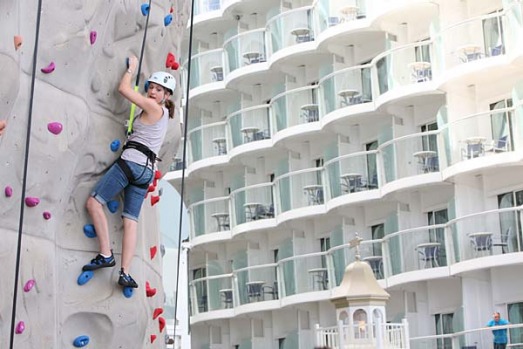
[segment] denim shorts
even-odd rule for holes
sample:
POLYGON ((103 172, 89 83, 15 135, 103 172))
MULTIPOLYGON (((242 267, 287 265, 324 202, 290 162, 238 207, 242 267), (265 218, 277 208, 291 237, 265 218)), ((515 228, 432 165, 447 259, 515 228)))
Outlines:
POLYGON ((139 216, 142 204, 147 193, 147 188, 141 188, 136 185, 152 183, 153 173, 152 169, 130 161, 126 161, 136 181, 135 185, 130 184, 125 174, 118 164, 114 163, 97 184, 91 194, 100 204, 104 205, 111 200, 123 190, 124 192, 124 201, 122 217, 128 218, 137 221, 139 216))

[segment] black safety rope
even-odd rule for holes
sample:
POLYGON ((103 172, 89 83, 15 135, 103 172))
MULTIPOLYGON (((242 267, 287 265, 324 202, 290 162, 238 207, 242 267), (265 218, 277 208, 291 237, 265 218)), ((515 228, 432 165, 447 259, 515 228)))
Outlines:
MULTIPOLYGON (((151 4, 152 0, 149 0, 145 26, 144 30, 144 34, 142 40, 141 48, 138 66, 136 79, 134 88, 135 92, 139 90, 139 86, 141 70, 144 53, 149 21, 151 9, 151 4)), ((127 132, 128 137, 132 133, 133 121, 134 123, 135 104, 133 103, 131 107, 127 132)))
MULTIPOLYGON (((173 335, 176 339, 176 323, 178 307, 178 297, 180 268, 181 248, 181 241, 183 216, 185 181, 187 138, 190 100, 189 96, 190 90, 191 62, 193 37, 193 29, 194 17, 195 1, 191 0, 190 30, 189 37, 188 60, 187 69, 186 94, 186 100, 184 112, 184 134, 183 132, 184 140, 183 145, 182 168, 181 190, 180 197, 179 220, 178 245, 177 265, 176 272, 176 296, 174 302, 174 319, 175 323, 173 335)), ((184 272, 188 273, 188 259, 187 262, 187 267, 184 272)), ((189 297, 189 287, 187 284, 187 294, 189 297)), ((188 327, 190 324, 188 320, 188 327)))
POLYGON ((31 82, 29 104, 29 109, 27 125, 25 148, 25 155, 22 182, 18 231, 18 236, 16 256, 15 267, 15 274, 13 292, 13 294, 10 340, 10 349, 14 349, 14 340, 16 316, 16 310, 20 264, 24 217, 27 182, 28 165, 30 145, 32 120, 32 113, 33 107, 36 76, 36 71, 40 25, 42 4, 42 0, 38 0, 37 16, 36 20, 35 39, 33 56, 31 82))

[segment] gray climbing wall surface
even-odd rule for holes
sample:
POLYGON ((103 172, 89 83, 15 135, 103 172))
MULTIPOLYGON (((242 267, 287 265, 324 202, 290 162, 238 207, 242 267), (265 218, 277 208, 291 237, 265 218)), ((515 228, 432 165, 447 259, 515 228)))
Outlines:
MULTIPOLYGON (((80 336, 89 336, 88 348, 163 348, 164 329, 160 334, 161 316, 153 316, 154 309, 163 307, 163 291, 161 287, 161 259, 156 207, 151 204, 151 197, 159 195, 157 191, 148 195, 143 207, 139 231, 139 240, 131 271, 140 286, 131 298, 126 298, 116 283, 118 268, 97 271, 93 279, 81 286, 76 283, 82 267, 97 251, 97 241, 86 236, 82 228, 90 222, 84 207, 89 193, 99 177, 118 155, 110 149, 112 141, 125 141, 124 121, 128 119, 130 106, 117 92, 118 82, 125 70, 125 58, 132 53, 139 56, 146 20, 140 6, 148 1, 128 0, 42 0, 41 21, 38 48, 25 197, 35 199, 24 206, 15 324, 19 333, 11 332, 20 213, 31 90, 32 66, 37 18, 38 0, 0 0, 0 120, 7 120, 7 127, 0 140, 0 348, 9 348, 12 336, 16 349, 33 348, 46 349, 73 348, 73 341, 80 336), (146 281, 150 284, 149 298, 146 293, 146 281)), ((188 3, 182 0, 154 0, 151 5, 141 82, 154 70, 168 70, 179 79, 179 72, 164 67, 169 51, 177 57, 187 19, 188 3), (165 27, 165 17, 170 14, 173 21, 165 27)), ((180 119, 178 114, 170 126, 160 157, 166 159, 160 167, 164 172, 176 150, 180 132, 180 119)), ((118 265, 120 260, 122 226, 119 207, 115 213, 108 212, 110 234, 118 265)), ((179 106, 180 90, 173 98, 179 106)))

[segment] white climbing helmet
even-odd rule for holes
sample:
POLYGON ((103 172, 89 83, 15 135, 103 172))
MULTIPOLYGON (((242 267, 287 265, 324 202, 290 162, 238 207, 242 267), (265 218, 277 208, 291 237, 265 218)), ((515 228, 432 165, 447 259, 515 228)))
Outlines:
POLYGON ((159 71, 161 72, 156 72, 151 75, 147 82, 152 82, 162 86, 170 90, 171 94, 172 95, 176 87, 176 80, 171 74, 164 72, 159 71))

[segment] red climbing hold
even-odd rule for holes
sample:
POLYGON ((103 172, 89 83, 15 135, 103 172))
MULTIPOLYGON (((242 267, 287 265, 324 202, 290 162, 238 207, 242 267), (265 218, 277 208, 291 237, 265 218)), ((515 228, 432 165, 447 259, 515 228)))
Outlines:
POLYGON ((151 334, 150 337, 151 343, 154 343, 155 339, 156 341, 157 336, 153 334, 151 334))
POLYGON ((48 123, 47 127, 49 132, 54 133, 52 134, 57 135, 61 133, 63 129, 63 125, 61 123, 57 122, 50 122, 52 123, 48 123))
POLYGON ((160 334, 162 332, 164 328, 166 323, 164 318, 163 317, 159 317, 159 330, 160 334))
POLYGON ((154 259, 155 256, 157 252, 157 246, 154 246, 150 247, 150 258, 151 260, 154 259))
POLYGON ((53 62, 52 61, 49 65, 43 68, 41 68, 41 70, 42 72, 47 74, 52 73, 55 69, 55 63, 53 62))
POLYGON ((174 9, 171 5, 170 9, 170 13, 173 13, 174 11, 174 9))
POLYGON ((153 297, 156 293, 156 288, 151 288, 149 283, 150 282, 146 281, 146 293, 147 297, 153 297))
POLYGON ((43 216, 45 220, 49 220, 51 217, 51 213, 47 211, 44 211, 43 214, 43 216))
POLYGON ((18 50, 22 45, 22 40, 23 42, 22 36, 18 35, 15 35, 14 38, 14 42, 15 50, 18 50))
POLYGON ((174 62, 174 63, 171 68, 174 70, 178 70, 179 68, 179 64, 178 62, 174 62))
POLYGON ((161 171, 157 170, 155 172, 155 177, 153 178, 157 179, 161 179, 162 175, 161 171))
POLYGON ((153 206, 160 201, 160 196, 158 196, 152 195, 151 198, 151 206, 153 206))
POLYGON ((148 188, 148 192, 147 190, 148 194, 150 192, 154 192, 155 188, 156 189, 155 185, 151 184, 150 184, 148 188))
POLYGON ((97 36, 97 32, 95 31, 91 31, 90 34, 90 42, 92 46, 96 41, 97 36))
POLYGON ((171 68, 176 61, 174 54, 173 54, 169 52, 167 55, 166 62, 165 64, 166 68, 171 68))
POLYGON ((13 193, 13 191, 12 187, 8 186, 6 186, 4 190, 5 196, 7 197, 11 197, 13 193))
POLYGON ((29 207, 34 207, 38 205, 40 201, 38 198, 34 197, 26 197, 25 200, 25 204, 29 207))
POLYGON ((163 309, 161 308, 155 308, 154 312, 153 313, 153 320, 156 320, 157 317, 163 313, 163 309))

